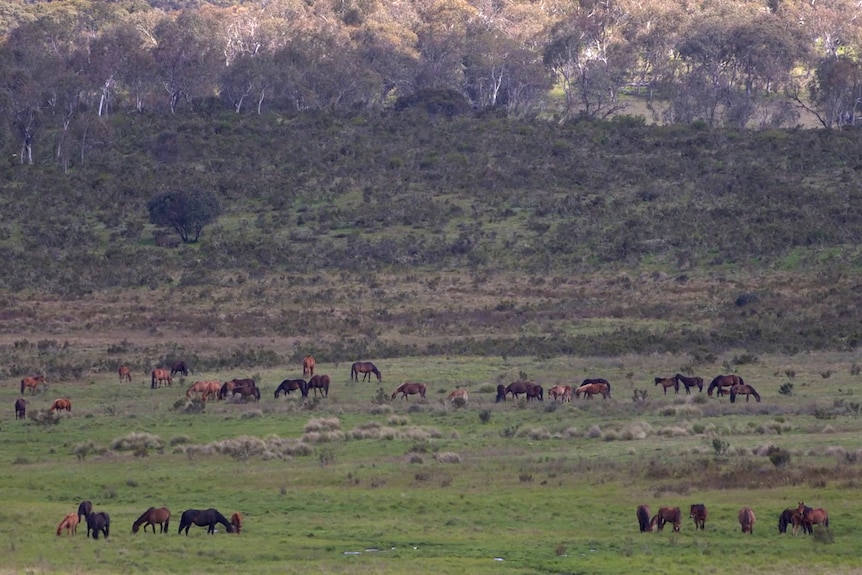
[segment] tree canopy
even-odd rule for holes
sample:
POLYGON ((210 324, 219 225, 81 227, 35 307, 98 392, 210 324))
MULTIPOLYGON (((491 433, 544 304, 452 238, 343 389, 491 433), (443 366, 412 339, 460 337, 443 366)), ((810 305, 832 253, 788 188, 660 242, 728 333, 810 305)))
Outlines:
POLYGON ((180 236, 183 242, 190 243, 197 242, 204 227, 217 219, 221 211, 220 203, 214 192, 200 190, 174 191, 161 194, 151 199, 148 204, 150 222, 156 225, 173 228, 180 236))

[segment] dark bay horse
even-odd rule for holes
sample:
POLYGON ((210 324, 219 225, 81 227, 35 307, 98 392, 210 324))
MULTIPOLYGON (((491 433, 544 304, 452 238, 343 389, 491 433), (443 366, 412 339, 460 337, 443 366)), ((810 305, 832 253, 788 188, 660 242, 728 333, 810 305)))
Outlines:
POLYGON ((172 385, 172 376, 168 369, 156 368, 151 371, 151 389, 154 389, 163 385, 170 386, 172 385))
POLYGON ((787 532, 788 526, 794 526, 794 530, 801 520, 801 516, 797 519, 797 508, 788 508, 783 511, 779 517, 778 528, 779 533, 783 534, 787 532))
POLYGON ((370 382, 372 372, 376 376, 378 381, 382 381, 382 375, 379 369, 371 362, 354 362, 351 367, 351 381, 359 381, 359 374, 362 373, 362 381, 365 381, 367 377, 370 382))
POLYGON ((640 532, 646 532, 650 531, 650 510, 648 505, 641 505, 637 507, 636 515, 639 526, 640 532))
POLYGON ((304 358, 302 362, 303 372, 303 377, 313 377, 314 373, 315 365, 315 360, 313 356, 309 355, 304 358))
POLYGON ((519 396, 523 394, 526 395, 534 383, 526 381, 519 380, 509 384, 505 389, 504 400, 507 395, 511 394, 514 397, 512 398, 517 400, 519 396))
POLYGON ((706 521, 708 516, 707 507, 703 504, 692 504, 690 508, 690 516, 694 521, 696 530, 699 529, 704 530, 706 521))
POLYGON ((753 395, 757 403, 761 402, 761 397, 751 385, 747 384, 741 385, 733 385, 730 389, 730 402, 734 404, 738 395, 746 395, 746 401, 748 403, 749 397, 753 395))
POLYGON ((528 401, 534 400, 543 401, 544 394, 544 390, 542 386, 533 382, 529 382, 526 395, 528 401))
POLYGON ((686 394, 690 394, 690 387, 696 386, 699 392, 703 392, 703 384, 704 386, 703 378, 699 377, 688 377, 678 373, 675 376, 675 377, 679 383, 685 387, 686 394))
POLYGON ((395 399, 398 394, 401 393, 403 398, 409 401, 408 395, 419 394, 423 400, 426 396, 426 385, 422 383, 417 383, 405 382, 398 386, 391 396, 391 399, 395 399))
POLYGON ((748 507, 742 507, 738 514, 738 521, 741 527, 742 533, 746 533, 753 534, 753 529, 756 519, 754 511, 748 507))
POLYGON ((26 377, 21 380, 20 393, 24 393, 25 389, 29 389, 33 393, 35 394, 39 386, 44 386, 45 382, 45 377, 43 373, 39 375, 30 377, 26 377))
POLYGON ((662 531, 665 524, 672 523, 674 532, 680 532, 681 522, 681 512, 679 507, 661 507, 658 512, 658 523, 657 530, 662 531))
POLYGON ((210 508, 206 510, 191 509, 184 511, 181 517, 178 534, 182 534, 184 529, 187 536, 191 525, 206 526, 208 534, 214 534, 216 524, 222 524, 228 533, 233 533, 233 528, 226 518, 219 512, 216 509, 210 508))
POLYGON ((664 378, 654 377, 655 385, 662 385, 664 392, 666 396, 668 388, 674 388, 675 394, 679 394, 679 384, 678 380, 674 377, 670 377, 664 378))
POLYGON ((593 395, 600 394, 606 401, 610 396, 609 384, 599 383, 588 383, 582 385, 575 389, 575 396, 579 398, 581 394, 584 394, 584 398, 592 399, 593 395))
POLYGON ((328 397, 329 385, 330 387, 331 379, 328 375, 319 374, 321 375, 316 375, 311 378, 308 383, 308 389, 313 391, 315 398, 317 395, 319 389, 322 397, 328 397))
POLYGON ((708 396, 712 397, 714 389, 719 397, 724 395, 724 388, 729 388, 735 385, 744 385, 744 381, 740 376, 731 374, 733 375, 720 375, 715 377, 709 385, 707 391, 708 396))
MULTIPOLYGON (((79 504, 77 513, 79 518, 79 522, 84 520, 92 513, 93 505, 91 501, 85 500, 79 504)), ((89 531, 88 534, 89 537, 89 531)))
POLYGON ((110 518, 107 512, 91 512, 87 517, 87 524, 88 536, 92 535, 92 538, 97 540, 99 537, 99 532, 103 533, 105 538, 108 538, 110 527, 110 518))
POLYGON ((148 526, 152 527, 153 533, 156 533, 155 525, 159 525, 160 529, 160 533, 167 533, 169 528, 169 524, 171 513, 169 509, 165 507, 160 508, 150 507, 133 523, 132 529, 132 533, 137 533, 142 525, 145 533, 148 526))
POLYGON ((58 412, 64 410, 70 413, 71 409, 71 402, 69 398, 65 398, 55 400, 50 407, 50 411, 58 412))
POLYGON ((290 394, 293 391, 300 391, 302 397, 304 398, 308 396, 308 383, 303 379, 289 379, 281 382, 275 391, 274 397, 277 399, 282 392, 286 396, 290 394))
POLYGON ((506 401, 506 386, 502 384, 498 384, 496 390, 496 396, 495 403, 504 402, 506 401))
POLYGON ((118 369, 119 382, 126 380, 130 382, 132 381, 131 369, 127 366, 121 365, 118 369))
POLYGON ((222 386, 219 392, 218 399, 226 399, 230 393, 230 395, 241 394, 244 398, 248 396, 253 396, 259 400, 260 398, 260 394, 255 382, 253 379, 247 378, 245 379, 235 379, 225 382, 222 386))
POLYGON ((26 415, 26 399, 20 398, 15 401, 15 418, 16 420, 20 419, 24 419, 26 415))
POLYGON ((179 360, 173 363, 170 371, 170 375, 172 376, 180 372, 186 378, 189 374, 189 370, 187 365, 184 360, 179 360))

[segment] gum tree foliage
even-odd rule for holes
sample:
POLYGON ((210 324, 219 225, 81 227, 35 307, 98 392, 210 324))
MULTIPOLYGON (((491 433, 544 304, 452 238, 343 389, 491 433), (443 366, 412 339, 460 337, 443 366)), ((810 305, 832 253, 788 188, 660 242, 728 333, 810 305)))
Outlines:
POLYGON ((190 191, 178 191, 167 192, 155 197, 149 201, 148 206, 150 217, 150 222, 156 225, 172 228, 178 232, 183 242, 188 243, 197 242, 203 228, 217 219, 221 211, 221 207, 216 194, 210 191, 194 190, 190 191))

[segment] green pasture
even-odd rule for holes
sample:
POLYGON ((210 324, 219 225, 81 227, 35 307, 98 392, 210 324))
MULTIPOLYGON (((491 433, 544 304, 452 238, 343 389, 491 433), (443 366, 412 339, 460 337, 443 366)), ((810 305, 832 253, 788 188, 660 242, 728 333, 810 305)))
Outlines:
MULTIPOLYGON (((196 373, 153 391, 145 374, 136 372, 132 383, 118 383, 115 373, 97 373, 80 382, 49 382, 48 391, 27 397, 32 415, 58 397, 71 397, 74 408, 56 424, 13 420, 12 403, 20 395, 17 381, 3 381, 0 394, 4 408, 0 421, 0 498, 4 512, 0 530, 4 560, 0 573, 208 573, 220 570, 260 573, 733 573, 855 573, 862 544, 862 501, 857 497, 862 460, 859 376, 852 353, 761 357, 733 368, 761 393, 763 401, 731 404, 726 398, 662 394, 651 378, 677 373, 690 359, 667 355, 602 358, 451 357, 380 360, 383 381, 349 383, 349 364, 318 364, 317 371, 333 377, 328 399, 272 398, 280 380, 300 376, 299 366, 226 373, 196 373), (526 376, 548 387, 603 376, 613 383, 613 399, 556 403, 494 402, 496 385, 526 376), (210 402, 201 413, 188 408, 183 392, 192 381, 254 376, 263 391, 260 403, 210 402), (831 529, 814 537, 777 534, 777 514, 801 500, 830 511, 831 529), (85 498, 112 517, 112 533, 108 540, 87 540, 83 524, 73 538, 55 536, 56 525, 85 498), (245 515, 244 532, 238 536, 193 527, 188 537, 176 533, 184 509, 209 507, 245 515), (640 504, 681 506, 685 517, 681 533, 638 533, 634 511, 640 504), (131 523, 149 506, 168 506, 173 512, 169 534, 131 533, 131 523), (403 380, 428 383, 427 399, 390 400, 391 391, 403 380), (735 515, 742 505, 754 508, 758 519, 752 536, 740 534, 735 515), (687 507, 704 502, 710 513, 705 532, 695 532, 687 507), (449 406, 445 396, 457 386, 470 390, 467 406, 449 406), (790 452, 790 463, 777 467, 766 454, 770 444, 790 452), (648 390, 645 403, 633 401, 634 390, 648 390), (787 382, 793 384, 790 395, 778 392, 787 382)), ((695 370, 708 381, 724 370, 732 355, 695 370)))

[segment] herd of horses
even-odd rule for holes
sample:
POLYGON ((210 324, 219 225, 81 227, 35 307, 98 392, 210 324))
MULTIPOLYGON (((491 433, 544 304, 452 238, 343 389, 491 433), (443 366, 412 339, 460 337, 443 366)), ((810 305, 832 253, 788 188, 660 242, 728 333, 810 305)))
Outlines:
MULTIPOLYGON (((828 514, 825 509, 809 507, 800 501, 797 506, 785 509, 779 516, 778 531, 782 534, 787 532, 787 528, 791 525, 793 536, 797 535, 800 528, 804 534, 813 534, 814 524, 829 528, 829 521, 828 514)), ((682 513, 679 507, 672 507, 666 506, 660 507, 656 515, 651 515, 649 505, 639 505, 636 510, 636 517, 641 532, 647 532, 662 531, 667 524, 671 524, 674 532, 680 532, 682 521, 682 513)), ((756 520, 756 515, 750 507, 744 506, 739 511, 737 517, 742 533, 752 534, 756 520)), ((691 504, 689 517, 694 520, 695 530, 705 530, 708 513, 707 507, 703 503, 691 504)))
MULTIPOLYGON (((76 535, 78 524, 82 521, 86 521, 88 538, 99 539, 100 534, 107 539, 110 533, 110 515, 105 512, 94 512, 92 501, 83 501, 79 504, 77 512, 66 514, 57 527, 56 533, 60 537, 65 529, 68 536, 76 535)), ((214 534, 218 524, 222 525, 228 533, 241 533, 243 522, 242 515, 238 512, 233 513, 229 520, 216 509, 210 508, 205 510, 191 509, 184 511, 181 516, 178 534, 188 534, 189 530, 193 525, 207 528, 207 534, 214 534)), ((150 507, 132 523, 132 533, 137 534, 142 526, 145 533, 149 526, 154 534, 158 524, 160 533, 168 533, 171 516, 171 511, 166 507, 150 507)))
MULTIPOLYGON (((714 393, 719 396, 729 393, 730 402, 735 404, 737 396, 746 395, 746 403, 752 395, 757 402, 761 402, 761 397, 754 387, 745 383, 742 377, 734 374, 716 376, 707 387, 707 396, 712 397, 714 393)), ((678 373, 671 377, 654 377, 655 386, 661 385, 666 395, 669 388, 673 388, 675 393, 679 393, 680 385, 684 385, 686 394, 690 394, 691 387, 697 387, 699 392, 703 392, 704 382, 701 377, 688 377, 678 373)))

